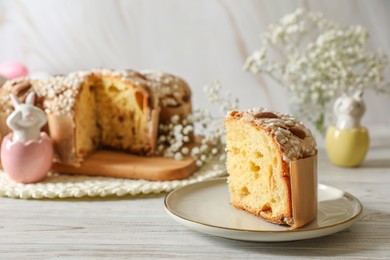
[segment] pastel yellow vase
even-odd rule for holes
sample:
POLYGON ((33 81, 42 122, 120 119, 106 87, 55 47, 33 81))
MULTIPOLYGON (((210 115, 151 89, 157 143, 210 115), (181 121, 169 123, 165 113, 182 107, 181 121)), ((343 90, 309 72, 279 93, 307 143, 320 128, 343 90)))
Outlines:
POLYGON ((356 128, 350 129, 341 129, 334 126, 330 126, 327 131, 325 140, 327 153, 329 158, 332 163, 339 166, 350 167, 354 167, 360 165, 364 160, 368 150, 369 146, 369 134, 367 129, 363 127, 356 128))

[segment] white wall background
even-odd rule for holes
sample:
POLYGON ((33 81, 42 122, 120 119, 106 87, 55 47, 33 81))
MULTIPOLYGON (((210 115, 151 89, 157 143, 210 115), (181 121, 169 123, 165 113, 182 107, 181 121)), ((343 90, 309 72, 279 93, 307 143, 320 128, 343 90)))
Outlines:
MULTIPOLYGON (((18 60, 27 64, 31 71, 47 71, 51 73, 65 73, 84 68, 105 67, 116 68, 161 69, 184 77, 192 85, 196 106, 207 105, 202 90, 204 85, 214 80, 220 80, 226 90, 230 91, 241 100, 241 107, 263 106, 280 111, 288 111, 288 98, 281 88, 267 78, 244 72, 242 66, 247 56, 260 46, 259 36, 270 22, 274 22, 284 15, 300 7, 323 12, 325 16, 344 25, 361 24, 369 29, 371 36, 371 44, 373 49, 381 48, 390 56, 390 1, 382 0, 361 1, 343 0, 302 1, 296 0, 225 0, 163 0, 23 0, 0 0, 0 62, 8 60, 18 60)), ((367 92, 366 97, 368 110, 364 119, 365 124, 390 124, 390 97, 380 96, 367 92)), ((390 78, 389 68, 386 77, 390 78)))

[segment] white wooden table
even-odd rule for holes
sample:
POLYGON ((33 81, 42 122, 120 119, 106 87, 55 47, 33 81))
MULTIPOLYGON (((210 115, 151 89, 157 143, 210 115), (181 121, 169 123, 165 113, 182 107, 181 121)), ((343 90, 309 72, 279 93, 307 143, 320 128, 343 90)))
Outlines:
POLYGON ((390 259, 390 126, 372 131, 372 141, 370 151, 363 167, 351 169, 331 166, 323 150, 320 152, 319 171, 319 182, 337 187, 351 193, 360 199, 364 206, 364 211, 360 220, 347 230, 325 237, 310 240, 276 243, 260 243, 236 241, 198 233, 181 226, 168 217, 163 208, 164 194, 143 197, 111 199, 57 200, 27 200, 0 198, 0 259, 56 259, 60 258, 77 259, 95 259, 99 258, 114 259, 145 258, 154 259, 158 258, 223 259, 234 259, 251 258, 256 259, 279 258, 305 258, 330 257, 344 259, 390 259))

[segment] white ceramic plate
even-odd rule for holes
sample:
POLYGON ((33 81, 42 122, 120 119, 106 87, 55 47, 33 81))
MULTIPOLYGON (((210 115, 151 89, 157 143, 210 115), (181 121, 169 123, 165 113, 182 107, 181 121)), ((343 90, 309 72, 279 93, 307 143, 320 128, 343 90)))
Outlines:
POLYGON ((289 241, 306 239, 329 235, 340 231, 350 226, 357 220, 363 209, 362 205, 357 198, 347 193, 335 188, 321 184, 318 185, 318 213, 317 218, 307 225, 298 229, 292 230, 285 226, 281 226, 264 221, 242 210, 237 209, 229 204, 230 197, 225 177, 210 180, 197 183, 176 189, 167 195, 165 199, 165 208, 168 214, 175 220, 181 224, 191 229, 204 233, 216 236, 240 240, 269 242, 276 241, 289 241))

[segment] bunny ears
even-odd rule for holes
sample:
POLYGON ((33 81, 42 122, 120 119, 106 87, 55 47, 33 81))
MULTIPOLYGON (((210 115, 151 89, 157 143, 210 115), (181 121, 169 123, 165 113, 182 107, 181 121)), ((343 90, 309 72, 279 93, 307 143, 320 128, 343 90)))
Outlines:
MULTIPOLYGON (((362 100, 364 92, 362 89, 361 89, 357 90, 357 91, 353 93, 352 97, 356 100, 362 100)), ((341 95, 345 97, 348 96, 346 92, 345 92, 341 95)))
POLYGON ((357 100, 361 100, 363 96, 363 92, 364 94, 363 90, 360 90, 356 91, 353 95, 353 97, 357 100))
MULTIPOLYGON (((34 105, 35 98, 35 94, 36 93, 32 92, 28 94, 26 98, 25 103, 26 104, 34 105)), ((14 94, 10 94, 10 98, 12 103, 15 108, 21 104, 21 103, 18 97, 14 94)))

